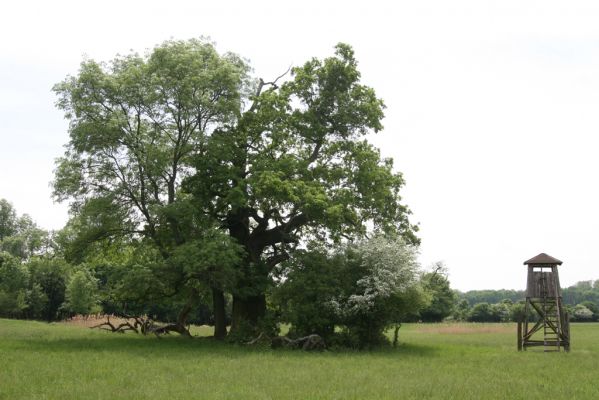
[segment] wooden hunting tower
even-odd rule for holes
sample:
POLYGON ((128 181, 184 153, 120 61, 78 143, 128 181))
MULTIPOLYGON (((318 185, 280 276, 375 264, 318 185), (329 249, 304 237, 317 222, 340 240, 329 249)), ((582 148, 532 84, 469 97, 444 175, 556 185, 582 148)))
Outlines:
POLYGON ((528 267, 528 273, 526 294, 525 315, 523 321, 518 322, 518 351, 533 346, 543 346, 545 351, 558 351, 562 348, 568 352, 570 348, 569 318, 562 306, 562 299, 557 266, 563 262, 546 254, 542 253, 524 262, 528 267), (538 318, 531 319, 529 316, 533 310, 538 318))

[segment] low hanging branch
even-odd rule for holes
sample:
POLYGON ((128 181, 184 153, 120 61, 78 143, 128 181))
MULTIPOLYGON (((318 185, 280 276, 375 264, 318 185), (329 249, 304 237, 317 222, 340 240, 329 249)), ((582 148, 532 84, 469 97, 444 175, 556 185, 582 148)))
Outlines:
POLYGON ((124 315, 116 317, 125 320, 119 323, 114 323, 110 321, 111 316, 107 315, 105 321, 89 328, 94 329, 101 329, 116 333, 124 333, 127 331, 132 331, 138 334, 146 335, 152 333, 158 336, 162 334, 167 334, 172 331, 174 331, 187 336, 191 336, 188 329, 177 324, 161 325, 157 325, 151 318, 144 316, 136 316, 124 315))
POLYGON ((129 322, 129 318, 117 325, 110 322, 110 315, 108 315, 107 320, 97 325, 92 326, 91 329, 97 328, 100 329, 118 333, 124 333, 129 330, 136 333, 140 333, 140 331, 145 334, 145 328, 144 330, 145 321, 140 317, 136 317, 133 323, 129 322))
POLYGON ((190 338, 192 337, 187 324, 187 319, 199 295, 197 289, 192 289, 189 299, 179 314, 176 323, 164 325, 158 325, 150 318, 146 316, 141 316, 119 315, 124 321, 118 325, 111 323, 109 314, 107 320, 100 324, 90 327, 106 330, 113 332, 123 333, 129 330, 146 335, 152 333, 158 336, 175 332, 183 336, 190 338))

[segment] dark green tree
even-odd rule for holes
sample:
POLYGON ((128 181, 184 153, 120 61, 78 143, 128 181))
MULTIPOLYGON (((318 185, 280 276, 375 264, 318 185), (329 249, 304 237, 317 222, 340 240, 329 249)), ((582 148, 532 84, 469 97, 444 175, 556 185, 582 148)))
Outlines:
POLYGON ((266 293, 274 267, 288 258, 300 241, 314 240, 332 242, 345 238, 358 238, 364 236, 369 228, 391 235, 399 235, 411 243, 417 243, 416 227, 408 221, 409 210, 401 203, 400 190, 404 183, 402 175, 394 171, 392 159, 381 159, 380 152, 365 140, 366 134, 382 130, 383 103, 375 94, 374 90, 360 83, 360 76, 353 50, 348 45, 338 44, 334 56, 323 60, 313 59, 291 71, 291 78, 285 83, 260 81, 248 107, 234 123, 216 130, 207 142, 207 152, 195 158, 196 173, 187 180, 184 189, 193 195, 196 206, 212 219, 217 220, 244 250, 245 255, 240 266, 240 278, 233 292, 233 314, 232 329, 243 322, 256 326, 266 311, 266 293))
POLYGON ((466 299, 462 299, 458 300, 454 307, 454 309, 453 318, 458 321, 463 321, 467 320, 469 313, 470 309, 470 305, 466 299))
POLYGON ((98 283, 96 278, 91 275, 89 271, 82 269, 72 275, 66 287, 65 294, 65 301, 62 308, 71 313, 78 314, 87 315, 92 313, 96 313, 100 311, 98 293, 98 283))
POLYGON ((473 322, 499 322, 500 318, 493 306, 488 303, 484 302, 475 304, 471 309, 467 318, 468 321, 473 322))
POLYGON ((34 319, 42 319, 44 309, 47 307, 48 299, 47 295, 45 294, 41 285, 37 283, 33 283, 26 293, 26 298, 27 308, 26 312, 27 318, 34 319))
POLYGON ((429 306, 420 311, 420 317, 423 322, 439 322, 451 315, 454 307, 455 299, 455 295, 450 286, 446 269, 442 262, 437 262, 433 267, 432 271, 424 274, 422 277, 422 286, 428 291, 431 296, 431 302, 429 306))
POLYGON ((291 335, 303 336, 315 333, 321 335, 328 343, 335 330, 335 326, 342 322, 328 303, 343 293, 344 264, 344 257, 340 254, 329 254, 325 249, 313 248, 309 251, 305 250, 297 250, 291 259, 282 264, 282 272, 285 277, 284 282, 275 290, 273 299, 282 316, 283 321, 291 324, 291 335))
POLYGON ((20 261, 20 260, 5 252, 0 252, 0 315, 5 317, 18 318, 23 317, 27 308, 26 297, 26 292, 29 280, 29 273, 26 267, 20 261))
POLYGON ((39 286, 46 301, 45 301, 40 315, 35 317, 50 321, 62 318, 61 307, 65 299, 65 293, 67 282, 68 272, 70 267, 63 260, 56 258, 39 258, 35 257, 26 264, 30 274, 30 280, 32 287, 39 286))

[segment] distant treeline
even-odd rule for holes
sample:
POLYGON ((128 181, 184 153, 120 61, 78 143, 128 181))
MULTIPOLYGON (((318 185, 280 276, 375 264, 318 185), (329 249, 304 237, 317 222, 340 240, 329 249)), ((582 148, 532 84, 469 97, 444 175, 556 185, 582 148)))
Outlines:
POLYGON ((464 299, 467 300, 469 305, 472 306, 478 303, 492 303, 490 304, 498 303, 504 300, 510 300, 515 303, 521 300, 525 300, 525 292, 523 291, 500 289, 502 290, 473 290, 465 292, 456 291, 457 297, 460 300, 464 299))
MULTIPOLYGON (((476 322, 503 322, 516 321, 522 318, 524 314, 525 291, 509 290, 475 290, 466 292, 454 291, 456 301, 454 305, 452 314, 446 319, 476 322)), ((599 321, 599 280, 593 281, 588 280, 579 282, 562 290, 563 301, 571 320, 577 322, 588 322, 599 321)), ((529 317, 536 317, 532 313, 529 317)))
MULTIPOLYGON (((511 290, 501 289, 499 290, 473 290, 465 292, 456 291, 457 298, 460 300, 465 299, 470 306, 480 303, 486 302, 491 304, 498 303, 505 300, 510 300, 514 303, 525 300, 525 290, 511 290)), ((579 282, 572 286, 562 289, 562 295, 564 303, 573 306, 588 301, 599 304, 599 280, 588 280, 579 282)))

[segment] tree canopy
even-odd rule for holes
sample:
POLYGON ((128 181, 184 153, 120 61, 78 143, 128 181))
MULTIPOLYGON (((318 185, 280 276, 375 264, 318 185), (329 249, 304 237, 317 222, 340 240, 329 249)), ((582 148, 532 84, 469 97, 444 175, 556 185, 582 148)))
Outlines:
POLYGON ((142 247, 159 255, 149 273, 160 282, 162 296, 188 297, 177 325, 181 331, 186 317, 204 289, 212 290, 215 319, 221 321, 217 336, 223 337, 225 291, 233 295, 233 331, 242 321, 255 327, 265 315, 267 289, 272 283, 274 268, 310 239, 332 244, 365 237, 368 232, 403 238, 408 243, 417 244, 416 227, 408 221, 409 211, 400 198, 403 176, 394 170, 392 159, 383 159, 378 150, 366 141, 366 134, 381 131, 384 105, 371 88, 360 83, 360 75, 352 48, 344 43, 336 46, 334 55, 323 60, 312 59, 271 82, 250 78, 248 64, 235 54, 219 54, 211 43, 203 40, 167 41, 142 56, 136 53, 117 57, 107 64, 85 59, 78 73, 55 86, 59 105, 70 122, 70 138, 65 155, 58 160, 54 185, 55 198, 71 202, 72 218, 64 235, 71 257, 85 260, 86 249, 100 242, 121 241, 125 246, 142 247))
MULTIPOLYGON (((248 66, 234 54, 219 55, 211 43, 199 40, 165 42, 144 56, 133 54, 117 57, 109 63, 101 63, 91 60, 84 61, 77 76, 68 78, 53 88, 59 97, 58 105, 70 121, 70 138, 65 155, 58 160, 54 185, 55 197, 60 200, 70 199, 74 218, 71 224, 75 246, 81 248, 100 240, 119 238, 148 241, 166 260, 172 256, 178 246, 198 239, 203 246, 212 239, 217 243, 227 242, 200 215, 190 213, 184 198, 180 198, 180 183, 194 172, 189 160, 205 153, 207 137, 218 127, 237 118, 241 105, 248 66)), ((178 292, 190 291, 193 298, 197 297, 197 289, 191 281, 197 278, 189 260, 185 267, 178 265, 160 278, 170 282, 169 289, 178 292)))
POLYGON ((381 130, 384 104, 375 94, 374 90, 361 84, 353 49, 342 43, 336 47, 335 55, 324 60, 313 59, 291 70, 291 78, 283 83, 260 81, 257 90, 250 98, 250 105, 235 123, 215 131, 208 140, 206 154, 195 158, 196 173, 186 180, 184 187, 202 213, 219 222, 245 251, 245 259, 241 266, 242 276, 234 292, 233 320, 246 319, 254 323, 265 314, 264 288, 274 267, 286 259, 301 241, 314 240, 330 242, 363 237, 369 229, 392 236, 399 235, 411 243, 419 243, 414 232, 418 229, 408 221, 409 210, 401 201, 399 192, 404 183, 402 175, 394 171, 392 159, 382 159, 378 150, 365 140, 366 134, 381 130))

